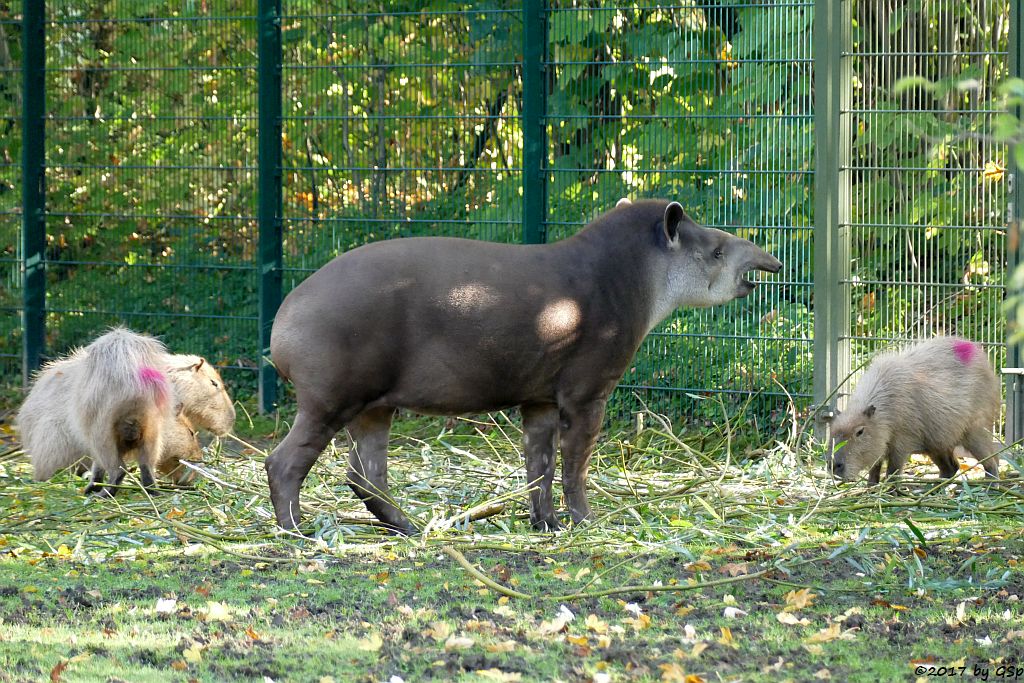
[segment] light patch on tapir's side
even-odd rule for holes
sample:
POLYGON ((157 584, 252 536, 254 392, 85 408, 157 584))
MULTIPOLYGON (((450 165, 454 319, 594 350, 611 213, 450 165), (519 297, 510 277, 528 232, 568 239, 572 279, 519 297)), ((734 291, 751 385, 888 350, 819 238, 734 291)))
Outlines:
POLYGON ((448 293, 446 303, 454 310, 465 313, 477 312, 493 306, 498 303, 499 298, 490 287, 479 283, 468 283, 452 288, 448 293))
POLYGON ((582 317, 582 313, 579 305, 575 300, 568 298, 559 298, 545 305, 536 318, 536 327, 538 335, 541 340, 557 349, 571 342, 576 338, 582 317))

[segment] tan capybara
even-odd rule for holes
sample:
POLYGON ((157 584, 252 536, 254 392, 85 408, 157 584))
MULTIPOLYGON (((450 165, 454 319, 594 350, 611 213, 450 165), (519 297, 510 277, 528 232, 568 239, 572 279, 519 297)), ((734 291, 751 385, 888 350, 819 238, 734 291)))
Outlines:
POLYGON ((878 483, 883 462, 888 476, 900 472, 911 453, 927 454, 939 468, 943 478, 950 478, 960 470, 954 449, 960 446, 981 462, 988 476, 997 476, 999 464, 992 429, 999 415, 1001 404, 1000 384, 980 344, 960 337, 942 336, 918 343, 903 352, 885 352, 874 358, 850 397, 847 408, 832 420, 828 461, 833 476, 844 481, 856 480, 864 470, 869 470, 869 483, 878 483))
MULTIPOLYGON (((40 372, 19 412, 17 420, 25 450, 30 454, 36 480, 48 480, 57 470, 86 462, 94 471, 88 491, 98 490, 108 473, 114 486, 123 478, 125 460, 138 460, 141 478, 146 487, 153 484, 153 472, 180 472, 180 459, 193 459, 202 452, 194 435, 195 425, 222 436, 232 428, 236 412, 217 371, 199 357, 172 355, 156 339, 117 327, 68 357, 49 363, 40 372)), ((110 485, 103 490, 110 496, 117 490, 110 485)))

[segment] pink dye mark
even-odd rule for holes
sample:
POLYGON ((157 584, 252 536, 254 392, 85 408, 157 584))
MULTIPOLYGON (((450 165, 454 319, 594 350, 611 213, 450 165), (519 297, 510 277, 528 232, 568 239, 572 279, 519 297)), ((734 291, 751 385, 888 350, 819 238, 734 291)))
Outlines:
POLYGON ((979 348, 977 344, 970 341, 961 340, 953 342, 953 351, 958 360, 963 364, 968 364, 978 351, 979 353, 979 348))
POLYGON ((167 404, 168 397, 168 390, 166 377, 162 371, 156 368, 145 366, 139 369, 138 377, 144 388, 148 388, 153 392, 156 403, 160 408, 167 404))

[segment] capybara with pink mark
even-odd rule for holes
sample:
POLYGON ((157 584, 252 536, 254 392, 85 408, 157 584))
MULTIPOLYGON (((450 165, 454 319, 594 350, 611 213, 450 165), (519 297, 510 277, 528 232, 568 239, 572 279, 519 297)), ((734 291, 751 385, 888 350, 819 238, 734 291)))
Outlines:
POLYGON ((195 436, 195 426, 221 435, 231 431, 235 416, 234 407, 216 370, 198 356, 169 354, 160 341, 124 328, 115 328, 80 350, 46 365, 38 375, 17 417, 24 446, 32 460, 36 480, 49 479, 57 470, 83 463, 92 467, 92 481, 87 491, 101 490, 112 496, 116 489, 102 484, 109 474, 113 486, 123 478, 125 460, 138 460, 143 485, 152 487, 154 470, 183 484, 191 479, 191 472, 179 464, 182 459, 195 459, 202 452, 195 436))
POLYGON ((888 476, 901 471, 911 453, 927 454, 938 467, 943 478, 950 478, 960 470, 954 449, 962 446, 981 462, 988 476, 997 476, 999 464, 992 429, 999 416, 1001 401, 1000 384, 980 344, 960 337, 942 336, 915 344, 903 352, 885 352, 874 358, 850 397, 847 408, 832 420, 828 461, 833 476, 844 481, 856 480, 864 470, 869 470, 869 483, 878 484, 883 461, 888 476))

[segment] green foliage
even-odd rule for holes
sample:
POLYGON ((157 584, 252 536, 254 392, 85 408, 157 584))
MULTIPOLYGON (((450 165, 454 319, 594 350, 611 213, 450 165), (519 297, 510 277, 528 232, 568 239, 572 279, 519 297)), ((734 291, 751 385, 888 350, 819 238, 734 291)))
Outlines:
MULTIPOLYGON (((626 386, 670 389, 672 404, 699 416, 721 409, 686 395, 720 391, 732 409, 744 409, 747 390, 762 391, 758 414, 786 409, 786 391, 802 403, 811 388, 814 141, 811 82, 812 7, 806 3, 701 2, 671 8, 649 1, 625 6, 550 2, 546 57, 548 239, 563 238, 621 197, 670 196, 682 202, 698 220, 755 240, 785 261, 779 283, 722 310, 679 312, 644 344, 626 386)), ((165 337, 171 347, 203 353, 232 368, 256 366, 257 234, 256 24, 252 2, 50 2, 48 36, 48 348, 54 352, 88 340, 101 326, 120 320, 165 337)), ((521 5, 505 1, 400 3, 284 2, 283 133, 286 290, 337 254, 374 239, 442 233, 518 243, 522 184, 542 180, 522 177, 521 5)), ((991 86, 1006 76, 1005 49, 1006 2, 934 4, 913 1, 886 15, 872 2, 854 4, 848 158, 850 273, 833 274, 852 301, 850 332, 858 351, 872 349, 877 341, 956 331, 991 343, 1003 339, 999 309, 1005 278, 1004 237, 998 232, 1005 200, 1006 144, 1019 146, 1014 119, 999 108, 1024 102, 1024 84, 1008 80, 998 93, 991 86), (944 31, 903 29, 943 25, 944 31)), ((0 81, 0 143, 0 306, 14 313, 21 297, 17 258, 20 131, 16 79, 0 81)), ((14 75, 20 56, 18 15, 0 1, 0 70, 14 75)), ((0 323, 0 355, 18 356, 21 330, 14 315, 0 323)), ((252 373, 227 373, 244 394, 252 373)), ((624 397, 621 412, 637 408, 624 397)))

